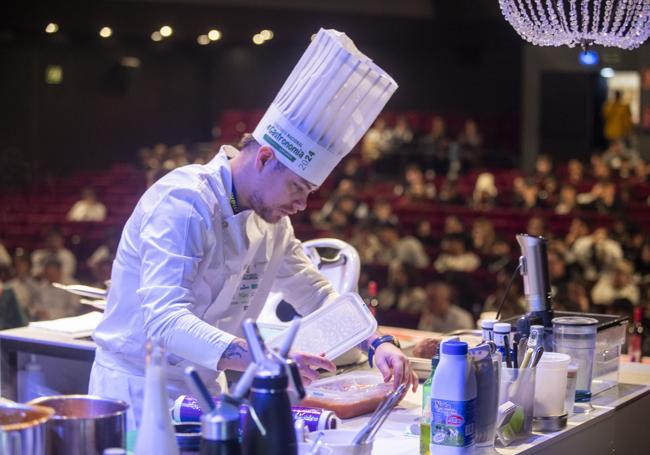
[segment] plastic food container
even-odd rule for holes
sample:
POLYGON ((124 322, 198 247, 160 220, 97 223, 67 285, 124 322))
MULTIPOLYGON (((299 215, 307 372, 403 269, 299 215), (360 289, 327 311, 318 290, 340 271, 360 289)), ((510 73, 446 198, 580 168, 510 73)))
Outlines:
MULTIPOLYGON (((293 350, 319 355, 323 353, 327 359, 333 360, 365 340, 377 330, 377 323, 370 311, 358 294, 349 292, 340 295, 334 300, 324 305, 319 309, 302 319, 299 331, 293 344, 293 350)), ((279 347, 284 337, 284 332, 266 344, 271 347, 279 347)))
POLYGON ((302 406, 321 407, 333 411, 340 419, 346 419, 373 412, 384 398, 392 389, 392 383, 384 383, 382 376, 371 372, 353 372, 338 376, 319 380, 307 387, 307 396, 302 402, 302 406))

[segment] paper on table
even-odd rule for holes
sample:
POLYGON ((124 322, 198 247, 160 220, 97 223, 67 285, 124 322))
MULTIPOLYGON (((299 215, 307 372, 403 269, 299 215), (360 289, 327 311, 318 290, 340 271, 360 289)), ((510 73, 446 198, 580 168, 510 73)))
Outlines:
POLYGON ((64 290, 73 294, 85 297, 100 299, 106 298, 108 291, 104 289, 89 286, 73 284, 71 285, 67 285, 55 282, 53 285, 55 287, 64 290))
POLYGON ((54 320, 31 322, 29 326, 69 335, 75 338, 90 336, 103 317, 103 313, 95 311, 80 316, 63 318, 54 320))

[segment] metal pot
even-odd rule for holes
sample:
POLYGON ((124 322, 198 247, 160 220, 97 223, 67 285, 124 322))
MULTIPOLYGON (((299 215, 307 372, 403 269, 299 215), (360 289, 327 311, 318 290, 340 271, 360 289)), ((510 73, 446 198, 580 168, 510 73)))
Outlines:
POLYGON ((113 400, 87 395, 69 395, 63 396, 42 397, 27 403, 54 408, 54 414, 47 423, 48 436, 47 455, 101 455, 106 448, 118 447, 126 448, 126 413, 129 405, 121 401, 113 400))
POLYGON ((45 455, 47 444, 47 432, 45 424, 54 413, 53 409, 40 406, 33 406, 17 403, 2 401, 0 405, 0 455, 45 455))

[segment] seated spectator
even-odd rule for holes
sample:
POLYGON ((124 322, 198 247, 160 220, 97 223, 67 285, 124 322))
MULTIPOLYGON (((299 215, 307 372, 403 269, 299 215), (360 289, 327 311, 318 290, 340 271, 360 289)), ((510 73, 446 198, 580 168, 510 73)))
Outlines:
POLYGON ((571 276, 568 265, 562 254, 557 250, 550 248, 547 253, 548 257, 548 270, 551 287, 551 295, 554 309, 559 310, 577 312, 589 312, 589 300, 586 288, 581 282, 571 276))
POLYGON ((457 234, 461 234, 465 235, 465 228, 459 217, 454 215, 448 215, 445 217, 443 229, 443 234, 448 235, 457 234))
POLYGON ((465 121, 463 128, 458 136, 457 141, 462 150, 468 152, 478 152, 483 144, 483 139, 478 129, 477 123, 472 118, 465 121))
POLYGON ((483 308, 483 312, 497 312, 501 306, 500 317, 501 320, 524 314, 527 307, 525 298, 522 287, 522 280, 515 278, 506 296, 506 290, 510 281, 511 276, 517 264, 511 263, 497 272, 496 277, 496 283, 497 287, 494 293, 493 293, 486 298, 483 308))
POLYGON ((382 245, 378 238, 374 233, 374 227, 367 222, 364 222, 355 227, 349 243, 357 250, 362 264, 371 264, 377 262, 377 256, 382 249, 382 245))
POLYGON ((427 207, 435 198, 435 186, 432 184, 428 184, 423 181, 415 182, 407 187, 402 197, 399 202, 400 206, 406 206, 411 207, 422 206, 427 207))
POLYGON ((383 198, 377 198, 374 202, 372 210, 368 218, 368 221, 371 226, 380 227, 385 224, 389 224, 397 226, 398 222, 398 217, 394 214, 392 204, 387 200, 383 198))
POLYGON ((638 276, 637 275, 638 282, 645 286, 650 284, 650 239, 645 239, 641 247, 639 254, 636 259, 635 264, 635 270, 638 276))
POLYGON ((526 230, 527 235, 544 237, 548 239, 552 236, 548 233, 545 220, 539 216, 534 216, 529 219, 526 230))
POLYGON ((468 251, 466 241, 463 235, 459 234, 447 235, 442 241, 441 246, 441 253, 433 264, 434 268, 440 273, 451 272, 471 272, 477 269, 480 265, 480 259, 475 253, 468 251))
POLYGON ((573 186, 577 188, 581 184, 583 183, 584 177, 584 166, 582 162, 577 159, 571 159, 568 163, 567 168, 568 174, 566 183, 573 186))
POLYGON ((168 153, 168 157, 163 163, 162 168, 167 171, 170 171, 176 168, 187 165, 189 164, 188 153, 186 146, 182 144, 178 144, 170 148, 168 153))
POLYGON ((425 289, 426 295, 426 300, 418 326, 418 330, 446 333, 458 330, 467 330, 475 328, 474 320, 471 314, 458 306, 455 302, 455 293, 451 286, 444 282, 440 281, 428 283, 425 289))
POLYGON ((397 150, 401 147, 406 144, 410 144, 413 140, 413 132, 410 127, 408 121, 405 116, 401 115, 397 117, 395 126, 391 132, 391 142, 392 140, 391 149, 393 150, 397 150))
POLYGON ((604 214, 608 214, 620 211, 620 207, 621 205, 617 193, 616 186, 610 179, 605 179, 598 182, 594 185, 589 193, 582 193, 577 196, 577 201, 581 207, 595 210, 599 213, 604 214))
POLYGON ((0 264, 0 330, 10 329, 23 326, 27 324, 27 320, 18 302, 14 291, 11 287, 7 286, 6 281, 9 276, 9 267, 3 264, 0 264))
POLYGON ((380 291, 378 296, 379 304, 382 309, 392 309, 401 311, 410 314, 421 314, 426 297, 423 289, 415 285, 417 281, 417 269, 403 264, 399 262, 390 263, 388 275, 387 286, 380 291))
POLYGON ((539 154, 536 159, 534 180, 540 187, 545 180, 553 175, 553 163, 550 155, 544 154, 539 154))
POLYGON ((46 244, 45 248, 36 250, 32 253, 32 275, 37 278, 41 277, 43 273, 45 260, 55 256, 61 264, 63 280, 69 281, 73 279, 76 271, 76 259, 72 252, 64 247, 64 237, 58 229, 54 228, 48 232, 46 239, 46 244))
POLYGON ((439 195, 439 202, 443 204, 456 205, 465 205, 466 198, 460 193, 459 186, 459 182, 457 178, 446 178, 441 187, 439 195))
POLYGON ((487 259, 485 266, 489 272, 494 273, 506 266, 512 259, 512 244, 502 238, 498 238, 493 242, 491 257, 487 259))
POLYGON ((630 177, 641 160, 640 154, 636 150, 626 147, 624 140, 619 139, 611 142, 609 147, 602 156, 602 159, 607 166, 614 172, 618 174, 622 178, 626 178, 630 177))
POLYGON ((94 190, 89 187, 82 189, 81 200, 77 201, 70 210, 67 215, 67 221, 87 222, 89 221, 96 222, 101 222, 105 220, 106 216, 106 206, 97 200, 94 190))
POLYGON ((0 240, 0 266, 5 266, 7 267, 11 266, 11 257, 4 246, 2 242, 0 240))
POLYGON ((421 219, 416 223, 414 236, 426 247, 430 247, 437 246, 438 242, 434 235, 431 223, 428 219, 421 219))
POLYGON ((498 190, 495 183, 494 174, 487 172, 482 172, 477 178, 472 197, 471 206, 477 210, 491 210, 496 205, 496 198, 498 194, 498 190))
POLYGON ((387 128, 385 118, 379 117, 365 135, 362 140, 361 149, 361 153, 363 161, 368 164, 378 160, 379 158, 390 150, 391 142, 391 132, 387 128))
POLYGON ((539 189, 533 178, 516 177, 513 181, 514 200, 513 201, 515 206, 524 209, 531 209, 541 206, 538 197, 539 189))
POLYGON ((623 259, 618 261, 613 269, 602 274, 594 286, 591 293, 592 300, 595 305, 611 305, 616 299, 626 299, 634 305, 638 305, 640 301, 640 289, 634 281, 634 269, 632 263, 623 259))
POLYGON ((40 284, 40 300, 30 316, 30 320, 48 320, 79 315, 81 308, 79 297, 61 289, 54 287, 52 283, 72 284, 73 282, 64 278, 62 263, 55 257, 50 257, 45 262, 43 266, 43 278, 40 284))
POLYGON ((339 221, 343 223, 347 220, 354 222, 365 219, 368 215, 368 209, 366 204, 358 198, 358 196, 355 182, 349 179, 342 179, 323 206, 320 211, 313 213, 311 217, 312 223, 320 229, 328 229, 332 228, 332 217, 339 221))
POLYGON ((397 227, 390 224, 385 224, 379 228, 379 238, 383 248, 378 254, 376 259, 379 264, 389 265, 393 262, 397 261, 405 265, 419 268, 423 268, 428 265, 430 260, 424 249, 423 245, 414 236, 408 236, 400 238, 397 227))
POLYGON ((110 280, 112 264, 116 253, 120 238, 120 233, 112 229, 110 229, 106 234, 105 238, 102 244, 97 248, 86 262, 86 263, 91 270, 95 281, 94 286, 102 288, 106 286, 106 282, 110 280))
POLYGON ((485 255, 489 255, 493 254, 493 247, 496 240, 496 236, 493 223, 489 220, 485 218, 479 218, 474 221, 472 228, 472 239, 473 249, 480 254, 485 255))
POLYGON ((449 167, 449 152, 450 142, 447 134, 445 120, 440 116, 433 116, 431 124, 431 130, 426 134, 420 138, 420 150, 425 160, 427 169, 432 169, 438 174, 446 174, 449 167))
POLYGON ((542 180, 539 188, 538 197, 538 202, 539 206, 547 209, 551 209, 555 207, 557 203, 558 199, 558 183, 557 179, 553 176, 549 176, 542 180))
POLYGON ((593 179, 598 180, 611 179, 611 169, 608 167, 603 158, 601 154, 593 154, 590 159, 591 163, 591 175, 593 179))
POLYGON ((571 213, 576 210, 577 204, 577 195, 576 188, 570 184, 566 184, 561 187, 558 203, 555 207, 555 213, 559 214, 564 215, 571 213))
POLYGON ((14 259, 14 277, 7 282, 7 285, 12 288, 16 296, 18 302, 24 314, 28 315, 32 314, 34 308, 38 306, 40 300, 39 283, 30 275, 31 264, 29 255, 21 249, 17 249, 14 259))
POLYGON ((354 155, 349 155, 343 159, 342 166, 337 167, 335 171, 336 172, 337 188, 342 180, 346 179, 352 182, 356 182, 357 189, 360 189, 367 182, 368 178, 367 171, 361 165, 361 163, 358 157, 354 155), (340 168, 340 171, 336 171, 340 168))
POLYGON ((601 273, 613 269, 623 257, 623 252, 621 246, 615 241, 609 238, 609 233, 607 227, 599 227, 594 230, 592 234, 578 238, 574 243, 571 252, 575 261, 581 268, 584 274, 584 278, 589 281, 593 281, 597 279, 601 273))

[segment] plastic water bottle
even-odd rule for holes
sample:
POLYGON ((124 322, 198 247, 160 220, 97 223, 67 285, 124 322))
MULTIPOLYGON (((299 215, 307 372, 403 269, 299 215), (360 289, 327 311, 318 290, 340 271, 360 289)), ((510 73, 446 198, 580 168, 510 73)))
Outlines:
POLYGON ((147 346, 148 351, 145 378, 145 385, 142 417, 134 453, 138 455, 179 455, 179 451, 169 412, 168 397, 166 389, 165 359, 162 347, 154 342, 149 342, 147 346))
POLYGON ((430 455, 429 447, 430 441, 431 406, 431 388, 434 375, 440 360, 440 347, 438 346, 437 351, 433 358, 431 364, 431 373, 423 385, 422 392, 422 412, 420 420, 420 455, 430 455))
POLYGON ((431 394, 431 421, 430 454, 466 454, 474 447, 475 419, 475 409, 477 393, 476 379, 473 365, 467 356, 468 350, 468 343, 457 341, 447 341, 442 344, 440 361, 433 378, 431 394))
MULTIPOLYGON (((19 371, 17 380, 18 390, 18 401, 24 403, 39 397, 48 395, 48 390, 45 386, 44 374, 42 370, 41 365, 37 363, 36 356, 32 353, 28 362, 24 365, 24 369, 19 371)), ((57 393, 52 393, 53 395, 57 393)))

